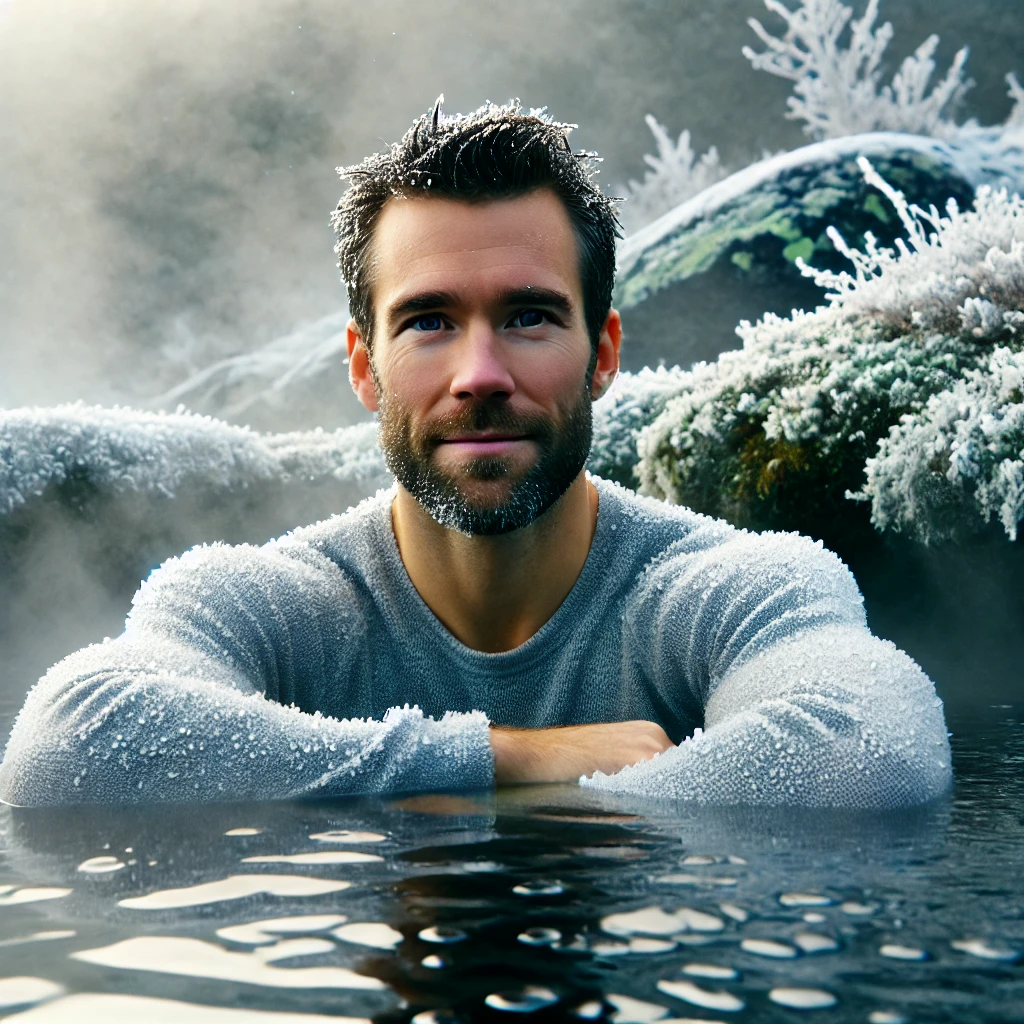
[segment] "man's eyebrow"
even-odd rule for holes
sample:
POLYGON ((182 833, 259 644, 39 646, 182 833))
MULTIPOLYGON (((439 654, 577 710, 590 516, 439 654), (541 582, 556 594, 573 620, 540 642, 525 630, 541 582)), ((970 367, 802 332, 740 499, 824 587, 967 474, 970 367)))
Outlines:
MULTIPOLYGON (((557 290, 530 286, 507 290, 499 295, 497 303, 507 308, 524 308, 533 307, 552 309, 568 320, 573 318, 574 306, 569 295, 557 290)), ((390 306, 386 313, 386 322, 392 327, 403 318, 412 314, 435 311, 457 305, 459 300, 454 293, 443 291, 429 291, 412 295, 390 306)))
POLYGON ((387 311, 387 322, 392 325, 398 320, 411 314, 435 310, 456 305, 456 298, 452 293, 441 291, 434 291, 415 294, 389 307, 387 311))
POLYGON ((505 307, 533 307, 548 308, 558 312, 567 319, 571 319, 574 308, 571 298, 565 293, 555 290, 530 286, 523 288, 512 289, 502 294, 500 301, 505 307))

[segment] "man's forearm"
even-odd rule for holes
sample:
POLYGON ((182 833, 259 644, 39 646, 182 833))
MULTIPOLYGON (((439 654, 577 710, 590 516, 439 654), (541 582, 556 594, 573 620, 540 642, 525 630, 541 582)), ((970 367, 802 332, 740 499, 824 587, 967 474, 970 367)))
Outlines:
POLYGON ((87 803, 132 803, 282 799, 309 796, 489 787, 494 782, 486 716, 479 712, 432 721, 417 709, 393 710, 382 720, 338 720, 307 714, 230 685, 146 667, 152 661, 127 644, 114 643, 83 650, 55 667, 31 693, 13 731, 0 771, 0 798, 16 805, 47 806, 87 803))
POLYGON ((628 765, 651 758, 672 746, 663 729, 654 722, 631 721, 537 729, 514 729, 495 727, 489 732, 494 758, 495 782, 500 785, 532 783, 573 782, 596 771, 615 772, 628 765))

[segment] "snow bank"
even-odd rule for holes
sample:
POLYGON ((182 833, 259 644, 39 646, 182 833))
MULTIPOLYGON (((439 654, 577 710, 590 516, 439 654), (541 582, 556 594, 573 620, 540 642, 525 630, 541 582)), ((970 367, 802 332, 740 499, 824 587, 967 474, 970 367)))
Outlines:
POLYGON ((376 425, 369 422, 329 433, 318 430, 267 436, 208 417, 182 412, 173 414, 142 412, 125 408, 108 409, 79 403, 48 408, 27 408, 0 412, 0 516, 43 494, 51 484, 59 485, 72 478, 85 478, 92 487, 113 492, 150 491, 171 497, 182 484, 203 488, 240 489, 268 479, 319 479, 328 477, 344 481, 372 481, 387 475, 376 442, 376 425))

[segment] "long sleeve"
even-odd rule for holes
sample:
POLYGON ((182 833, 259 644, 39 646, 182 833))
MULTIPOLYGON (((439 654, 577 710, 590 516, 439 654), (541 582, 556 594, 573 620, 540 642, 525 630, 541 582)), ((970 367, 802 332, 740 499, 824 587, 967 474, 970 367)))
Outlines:
POLYGON ((326 687, 345 676, 343 660, 358 656, 363 626, 352 585, 334 563, 305 544, 285 540, 259 548, 216 545, 194 549, 158 570, 138 593, 122 636, 84 649, 56 664, 33 688, 15 724, 0 770, 0 799, 15 805, 44 806, 73 804, 243 800, 485 787, 494 784, 487 718, 481 713, 447 714, 439 720, 424 717, 418 708, 390 709, 382 720, 329 718, 290 706, 296 691, 326 687))
POLYGON ((920 804, 947 791, 951 778, 950 753, 941 704, 929 679, 905 653, 868 632, 859 590, 844 563, 813 541, 794 535, 742 533, 709 523, 649 568, 628 616, 635 649, 650 652, 645 672, 662 689, 665 703, 702 708, 705 725, 674 749, 608 777, 600 773, 580 783, 599 789, 706 803, 886 808, 920 804))

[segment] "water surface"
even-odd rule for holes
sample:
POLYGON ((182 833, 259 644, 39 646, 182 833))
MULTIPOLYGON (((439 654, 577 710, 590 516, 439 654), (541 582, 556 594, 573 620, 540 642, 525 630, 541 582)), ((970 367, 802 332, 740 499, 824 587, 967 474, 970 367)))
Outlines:
POLYGON ((3 810, 0 816, 0 1009, 17 1021, 313 1022, 344 1017, 400 1022, 603 1019, 625 1023, 665 1019, 714 1021, 1004 1022, 1021 1019, 1024 1002, 1024 817, 1024 707, 993 707, 954 725, 955 793, 937 806, 895 816, 719 810, 613 801, 569 787, 539 787, 498 793, 333 802, 45 813, 3 810))

